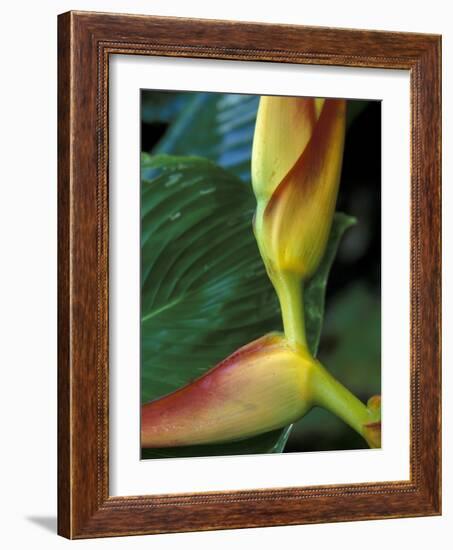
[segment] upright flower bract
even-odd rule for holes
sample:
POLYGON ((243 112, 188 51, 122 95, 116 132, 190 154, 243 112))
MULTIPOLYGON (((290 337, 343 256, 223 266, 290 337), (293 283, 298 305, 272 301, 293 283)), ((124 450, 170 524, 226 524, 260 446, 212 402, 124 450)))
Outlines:
POLYGON ((342 164, 346 117, 346 101, 335 99, 276 97, 263 96, 260 100, 254 137, 252 157, 252 181, 257 203, 254 221, 254 231, 262 258, 280 299, 286 334, 291 340, 305 345, 303 319, 297 319, 296 311, 301 298, 300 284, 315 272, 325 251, 335 209, 342 164))
POLYGON ((342 163, 345 130, 346 104, 345 100, 270 97, 264 96, 260 101, 254 138, 252 160, 252 182, 257 201, 257 208, 255 220, 255 232, 265 264, 273 270, 283 270, 297 274, 303 278, 309 277, 316 269, 323 255, 329 234, 335 208, 342 163))

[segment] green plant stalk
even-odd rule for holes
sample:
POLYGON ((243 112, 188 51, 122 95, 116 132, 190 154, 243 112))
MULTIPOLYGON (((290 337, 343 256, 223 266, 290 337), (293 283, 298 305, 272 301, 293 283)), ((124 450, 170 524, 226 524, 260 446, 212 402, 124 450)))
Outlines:
POLYGON ((315 405, 323 407, 340 418, 365 439, 370 446, 370 442, 366 437, 364 429, 365 425, 373 420, 373 413, 356 396, 331 375, 323 365, 319 361, 315 361, 313 367, 311 379, 312 398, 315 405))
POLYGON ((290 272, 278 272, 273 274, 272 281, 280 302, 284 332, 287 339, 292 347, 296 348, 300 346, 308 350, 306 336, 303 301, 303 286, 299 276, 290 272))
MULTIPOLYGON (((358 398, 330 374, 318 360, 312 358, 311 373, 311 388, 313 405, 323 407, 340 418, 366 440, 369 446, 373 446, 365 433, 365 425, 374 420, 374 415, 358 398)), ((303 284, 298 274, 287 272, 274 272, 271 278, 279 298, 282 315, 285 336, 293 348, 305 351, 311 357, 306 338, 304 317, 303 284)))

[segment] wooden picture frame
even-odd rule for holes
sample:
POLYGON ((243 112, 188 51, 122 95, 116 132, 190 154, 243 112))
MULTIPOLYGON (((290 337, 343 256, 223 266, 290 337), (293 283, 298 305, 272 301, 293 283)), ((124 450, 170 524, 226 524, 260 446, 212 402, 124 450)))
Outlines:
POLYGON ((355 30, 81 12, 60 14, 58 24, 59 65, 58 138, 58 247, 59 259, 58 366, 58 533, 69 538, 80 538, 251 527, 433 515, 441 514, 441 385, 440 370, 441 246, 440 235, 441 177, 441 70, 441 38, 435 35, 355 30), (411 118, 411 306, 410 363, 411 411, 410 480, 344 485, 126 497, 109 496, 109 456, 108 391, 109 382, 108 171, 108 114, 109 58, 110 54, 204 58, 410 70, 411 118))

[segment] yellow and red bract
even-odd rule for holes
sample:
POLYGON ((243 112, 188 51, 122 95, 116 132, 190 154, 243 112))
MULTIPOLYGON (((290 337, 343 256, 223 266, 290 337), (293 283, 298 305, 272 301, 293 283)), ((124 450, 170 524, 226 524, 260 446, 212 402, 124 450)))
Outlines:
POLYGON ((239 349, 198 379, 169 395, 144 405, 141 411, 141 439, 142 447, 150 448, 167 447, 236 441, 286 426, 302 417, 312 406, 310 379, 312 360, 303 350, 295 351, 279 333, 271 333, 260 338, 239 349))
POLYGON ((254 229, 261 254, 271 277, 274 272, 286 272, 296 274, 302 279, 311 276, 317 268, 325 250, 335 209, 342 164, 346 117, 346 100, 335 99, 277 97, 263 96, 260 100, 254 137, 252 159, 252 182, 257 201, 257 208, 254 221, 254 229))

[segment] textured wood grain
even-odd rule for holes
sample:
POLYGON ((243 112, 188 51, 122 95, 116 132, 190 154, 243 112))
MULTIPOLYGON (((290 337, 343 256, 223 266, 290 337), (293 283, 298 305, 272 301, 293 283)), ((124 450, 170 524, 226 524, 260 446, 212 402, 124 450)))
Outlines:
POLYGON ((68 15, 59 19, 58 48, 58 169, 58 531, 70 536, 71 495, 70 466, 70 440, 71 432, 70 409, 70 379, 71 375, 70 356, 70 302, 69 279, 69 226, 70 172, 69 168, 70 154, 70 83, 69 46, 70 20, 68 15))
POLYGON ((440 146, 440 37, 431 35, 213 21, 155 17, 72 12, 59 16, 59 372, 59 469, 59 534, 71 538, 218 529, 429 515, 440 514, 440 146), (411 481, 308 488, 129 497, 110 497, 108 487, 108 60, 110 54, 136 54, 384 68, 411 70, 411 481))

